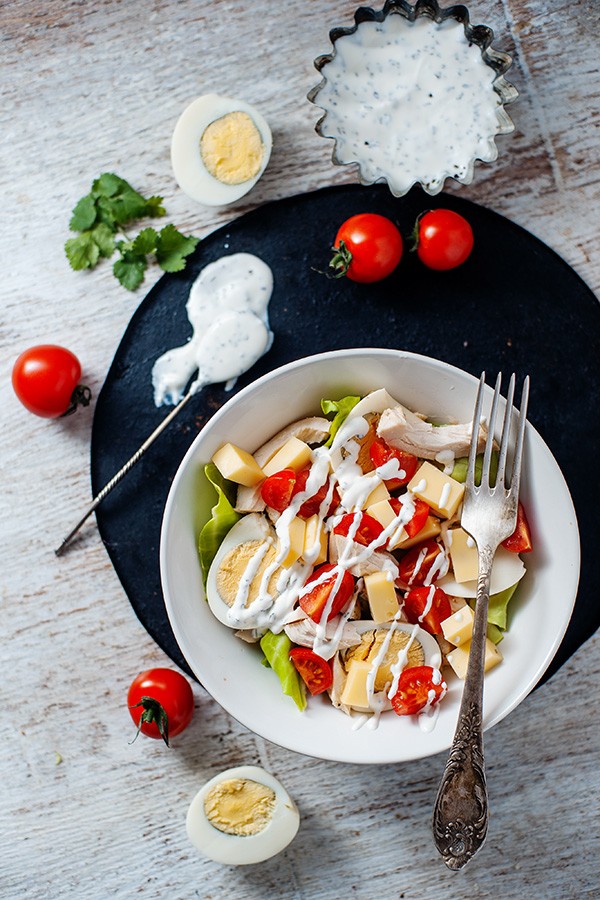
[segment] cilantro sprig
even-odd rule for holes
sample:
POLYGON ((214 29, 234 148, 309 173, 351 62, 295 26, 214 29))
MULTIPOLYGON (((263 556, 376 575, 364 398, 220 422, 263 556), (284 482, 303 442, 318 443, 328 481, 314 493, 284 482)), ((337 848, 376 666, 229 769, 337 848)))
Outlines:
POLYGON ((79 200, 73 210, 69 224, 70 229, 78 234, 66 241, 65 252, 73 270, 93 269, 103 257, 109 259, 117 252, 119 256, 113 266, 113 274, 126 289, 134 291, 143 280, 149 257, 153 256, 160 267, 167 272, 177 272, 185 268, 186 258, 194 251, 199 238, 184 235, 171 224, 164 226, 160 231, 146 226, 133 240, 123 231, 124 226, 141 219, 162 217, 166 213, 161 196, 144 197, 126 181, 113 173, 104 173, 92 183, 90 192, 79 200))

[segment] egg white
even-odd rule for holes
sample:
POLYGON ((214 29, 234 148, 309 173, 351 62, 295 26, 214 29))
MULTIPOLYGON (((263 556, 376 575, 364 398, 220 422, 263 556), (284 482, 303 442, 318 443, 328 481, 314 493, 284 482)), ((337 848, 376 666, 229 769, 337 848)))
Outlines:
POLYGON ((300 818, 296 805, 279 781, 260 767, 250 766, 241 766, 226 770, 208 781, 193 798, 187 814, 186 825, 188 837, 201 854, 217 862, 232 865, 242 865, 255 864, 269 859, 287 847, 298 831, 300 818), (262 831, 254 835, 241 836, 228 834, 220 831, 209 822, 204 811, 204 800, 207 793, 216 785, 229 779, 243 779, 257 782, 270 788, 275 793, 275 805, 271 819, 262 831))
POLYGON ((176 180, 183 191, 191 198, 202 204, 210 206, 222 206, 235 202, 251 190, 263 173, 269 160, 272 146, 272 135, 268 124, 264 118, 253 106, 240 100, 215 94, 207 94, 196 99, 183 112, 176 123, 171 144, 171 160, 176 180), (225 184, 209 173, 202 159, 200 151, 200 141, 205 130, 214 121, 228 114, 236 111, 245 112, 252 120, 260 134, 263 146, 263 157, 260 168, 255 176, 239 184, 225 184))
MULTIPOLYGON (((495 594, 502 592, 518 582, 526 574, 525 566, 519 555, 500 546, 495 555, 492 567, 490 593, 495 594)), ((477 597, 477 580, 462 582, 456 582, 453 575, 449 573, 436 582, 448 595, 470 599, 477 597)))

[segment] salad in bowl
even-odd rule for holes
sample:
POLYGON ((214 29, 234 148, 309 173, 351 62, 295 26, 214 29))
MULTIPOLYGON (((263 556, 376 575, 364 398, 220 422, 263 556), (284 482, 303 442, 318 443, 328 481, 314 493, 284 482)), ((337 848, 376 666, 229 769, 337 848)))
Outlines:
MULTIPOLYGON (((178 642, 199 679, 223 706, 254 731, 287 747, 321 757, 358 762, 388 762, 428 755, 450 746, 469 652, 478 564, 476 546, 459 524, 477 380, 445 363, 396 351, 355 349, 300 360, 258 380, 229 401, 196 439, 175 478, 165 513, 161 546, 161 566, 167 610, 178 642)), ((548 499, 572 517, 572 505, 556 463, 536 432, 528 426, 522 504, 516 531, 499 550, 494 563, 486 655, 486 726, 501 718, 525 696, 548 665, 566 627, 575 596, 578 547, 574 517, 559 530, 572 551, 567 573, 548 560, 549 538, 539 526, 548 499), (541 600, 553 580, 564 596, 541 600), (538 474, 551 489, 539 493, 538 474)), ((487 435, 485 420, 479 424, 481 447, 487 435)))

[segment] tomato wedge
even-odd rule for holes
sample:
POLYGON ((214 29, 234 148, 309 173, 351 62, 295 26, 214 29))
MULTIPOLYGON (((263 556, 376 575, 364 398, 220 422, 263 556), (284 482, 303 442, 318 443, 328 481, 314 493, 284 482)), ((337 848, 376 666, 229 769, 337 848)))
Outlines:
POLYGON ((435 539, 430 539, 412 547, 399 562, 399 582, 413 586, 423 585, 437 557, 444 552, 440 544, 435 539))
POLYGON ((417 457, 411 454, 390 446, 382 439, 378 437, 373 440, 369 450, 371 461, 376 469, 394 459, 398 461, 400 470, 405 473, 403 477, 398 477, 385 480, 386 487, 391 491, 402 486, 410 481, 417 469, 419 461, 417 457))
POLYGON ((317 695, 329 689, 333 682, 333 675, 331 667, 328 662, 308 648, 302 647, 295 647, 289 651, 289 657, 312 695, 317 695))
MULTIPOLYGON (((284 469, 267 477, 261 486, 261 496, 267 506, 281 513, 289 506, 293 498, 299 493, 305 491, 310 469, 310 465, 297 472, 291 468, 284 469)), ((298 515, 303 518, 307 518, 319 512, 322 503, 327 495, 329 484, 327 480, 319 489, 316 494, 306 500, 300 507, 298 515)), ((326 515, 331 515, 339 503, 339 492, 334 488, 331 503, 326 515)))
POLYGON ((397 715, 414 715, 424 708, 427 704, 432 705, 438 702, 446 694, 447 686, 439 675, 439 682, 435 677, 435 670, 429 666, 418 666, 405 669, 400 675, 397 692, 391 699, 392 706, 397 715))
POLYGON ((502 546, 511 552, 520 553, 532 552, 533 548, 530 529, 523 505, 520 501, 518 505, 516 529, 511 536, 502 542, 502 546))
POLYGON ((419 623, 423 629, 433 635, 442 633, 441 622, 450 616, 452 611, 448 595, 440 588, 432 586, 420 586, 408 591, 404 599, 404 611, 410 624, 415 624, 419 623))
MULTIPOLYGON (((304 501, 297 514, 302 518, 308 518, 319 513, 320 508, 327 495, 329 488, 329 479, 318 489, 316 494, 304 501)), ((297 473, 296 483, 293 490, 293 496, 305 490, 311 466, 308 466, 297 473)), ((329 508, 326 512, 326 517, 332 514, 339 504, 340 500, 339 494, 336 487, 334 487, 332 498, 329 508)))
MULTIPOLYGON (((430 508, 427 503, 415 497, 415 511, 412 518, 404 525, 404 529, 408 537, 411 538, 417 535, 421 531, 425 524, 430 512, 430 508)), ((391 498, 389 502, 393 509, 396 515, 400 514, 402 504, 399 498, 391 498)))
POLYGON ((368 546, 377 540, 383 531, 383 526, 373 517, 363 512, 357 513, 349 513, 343 516, 340 521, 333 529, 333 533, 339 535, 348 536, 351 528, 353 528, 356 517, 360 517, 360 523, 354 535, 353 540, 361 545, 368 546))
MULTIPOLYGON (((326 563, 316 568, 305 583, 305 587, 318 580, 327 572, 331 572, 331 576, 325 579, 308 592, 300 595, 299 604, 303 611, 315 622, 320 622, 325 607, 338 579, 338 569, 334 564, 326 563)), ((354 591, 354 579, 350 572, 344 571, 337 589, 332 599, 331 609, 327 617, 327 621, 339 614, 349 601, 354 591)))

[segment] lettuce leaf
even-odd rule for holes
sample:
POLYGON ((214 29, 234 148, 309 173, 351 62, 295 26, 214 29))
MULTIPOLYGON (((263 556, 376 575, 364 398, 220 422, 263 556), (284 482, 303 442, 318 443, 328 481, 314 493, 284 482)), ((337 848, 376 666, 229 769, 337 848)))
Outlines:
POLYGON ((268 630, 260 640, 260 645, 268 663, 280 680, 283 692, 293 699, 300 711, 304 710, 306 706, 306 700, 304 684, 292 662, 289 658, 289 651, 293 645, 288 636, 283 632, 277 635, 268 630))
POLYGON ((331 424, 330 431, 330 435, 325 445, 327 447, 331 446, 335 435, 351 411, 361 399, 359 396, 347 396, 338 401, 334 401, 325 399, 321 400, 321 406, 322 410, 325 415, 334 414, 334 418, 331 424))
POLYGON ((205 475, 217 491, 217 502, 211 510, 212 517, 203 527, 200 533, 198 546, 203 578, 205 584, 210 566, 223 540, 228 532, 241 517, 234 509, 233 504, 235 500, 235 486, 224 478, 212 462, 205 466, 205 475))
MULTIPOLYGON (((498 644, 503 638, 503 633, 507 627, 507 616, 508 604, 517 589, 519 581, 502 592, 490 595, 488 609, 488 621, 487 636, 493 643, 498 644)), ((475 609, 476 601, 474 598, 470 603, 471 608, 475 609)))
MULTIPOLYGON (((462 457, 455 460, 453 469, 450 475, 453 479, 461 483, 465 483, 467 474, 468 462, 468 457, 462 457)), ((496 479, 499 455, 498 451, 492 450, 490 462, 490 485, 494 487, 496 479)), ((483 453, 476 456, 475 465, 475 484, 480 486, 483 462, 483 453)))

